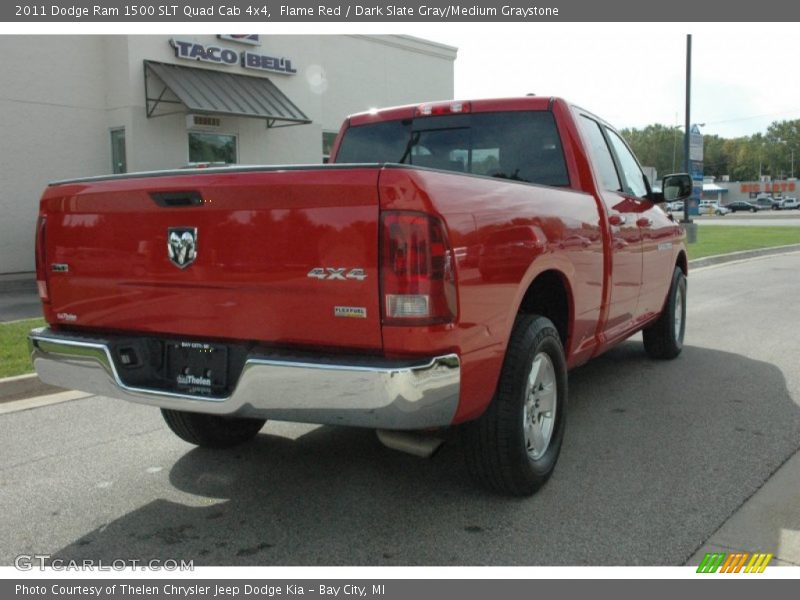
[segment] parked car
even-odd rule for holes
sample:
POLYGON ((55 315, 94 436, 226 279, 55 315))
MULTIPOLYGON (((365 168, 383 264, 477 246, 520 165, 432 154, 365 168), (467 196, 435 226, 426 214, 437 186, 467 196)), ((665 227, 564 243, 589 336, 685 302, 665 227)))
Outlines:
POLYGON ((777 208, 779 210, 800 209, 800 202, 798 202, 797 198, 792 197, 788 197, 780 200, 780 202, 777 208))
POLYGON ((756 198, 755 204, 757 205, 759 209, 770 210, 777 209, 779 206, 779 200, 773 197, 769 196, 762 197, 756 198))
POLYGON ((740 200, 731 202, 725 205, 731 212, 735 213, 741 211, 746 211, 755 213, 760 210, 759 206, 749 201, 740 200))
MULTIPOLYGON (((681 352, 686 322, 686 233, 658 205, 690 197, 693 182, 687 173, 664 176, 660 192, 652 192, 638 162, 622 136, 603 120, 561 99, 544 96, 410 105, 348 116, 334 144, 329 165, 215 167, 86 178, 50 184, 42 197, 37 225, 36 258, 38 288, 48 326, 30 332, 32 364, 45 382, 160 407, 167 426, 184 441, 208 448, 232 447, 256 436, 268 419, 373 428, 386 446, 428 456, 444 441, 443 429, 462 425, 466 462, 477 481, 505 495, 530 495, 545 483, 555 467, 564 436, 568 372, 642 330, 645 351, 654 359, 672 359, 681 352)), ((609 361, 609 378, 621 367, 609 361)))
POLYGON ((667 212, 679 212, 684 210, 684 201, 675 201, 667 203, 667 212))
POLYGON ((729 213, 730 211, 727 207, 722 206, 715 202, 711 201, 701 201, 698 210, 701 215, 705 214, 723 216, 729 213))

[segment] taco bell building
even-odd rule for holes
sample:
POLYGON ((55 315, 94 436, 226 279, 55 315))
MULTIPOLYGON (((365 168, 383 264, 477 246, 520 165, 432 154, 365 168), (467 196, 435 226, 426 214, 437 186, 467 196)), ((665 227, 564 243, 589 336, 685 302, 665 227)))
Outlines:
POLYGON ((400 35, 175 35, 0 36, 0 121, 3 140, 0 155, 0 282, 32 276, 34 268, 34 232, 39 198, 47 182, 74 177, 219 164, 323 163, 345 115, 378 107, 453 98, 455 48, 431 41, 400 35))

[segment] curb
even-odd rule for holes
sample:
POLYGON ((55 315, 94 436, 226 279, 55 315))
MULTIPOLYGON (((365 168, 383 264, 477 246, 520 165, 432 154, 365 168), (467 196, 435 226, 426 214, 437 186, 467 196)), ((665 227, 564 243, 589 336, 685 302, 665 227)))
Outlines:
POLYGON ((698 259, 690 260, 688 264, 690 268, 695 269, 721 264, 753 258, 782 254, 800 251, 800 244, 789 245, 758 249, 734 252, 730 253, 705 257, 698 259))
POLYGON ((0 404, 33 397, 52 394, 64 391, 63 388, 53 386, 43 383, 35 373, 0 379, 0 404))

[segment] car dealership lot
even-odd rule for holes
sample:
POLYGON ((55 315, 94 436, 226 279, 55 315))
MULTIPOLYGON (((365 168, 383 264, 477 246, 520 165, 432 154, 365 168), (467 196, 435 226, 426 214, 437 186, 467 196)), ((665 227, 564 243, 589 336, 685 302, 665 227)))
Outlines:
MULTIPOLYGON (((431 460, 420 460, 382 448, 371 431, 270 423, 254 442, 233 450, 216 452, 191 448, 169 433, 155 409, 94 397, 0 415, 0 481, 3 491, 0 564, 12 564, 17 554, 48 554, 61 559, 194 559, 196 564, 397 564, 682 564, 800 447, 800 375, 795 367, 800 350, 800 321, 786 317, 799 291, 800 252, 704 269, 690 274, 688 327, 685 351, 676 361, 659 363, 647 359, 637 338, 570 374, 570 416, 563 454, 551 482, 530 499, 506 499, 478 490, 467 476, 455 438, 431 460)), ((775 551, 798 524, 777 515, 760 535, 766 551, 775 551)))

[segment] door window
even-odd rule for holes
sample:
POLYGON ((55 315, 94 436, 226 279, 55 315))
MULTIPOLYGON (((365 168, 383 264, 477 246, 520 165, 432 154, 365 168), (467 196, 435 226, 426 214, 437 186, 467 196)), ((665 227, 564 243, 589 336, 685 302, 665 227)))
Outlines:
POLYGON ((624 192, 637 197, 644 197, 648 195, 648 188, 645 182, 645 177, 636 159, 623 140, 612 130, 606 129, 609 139, 620 164, 623 173, 625 184, 624 192))

